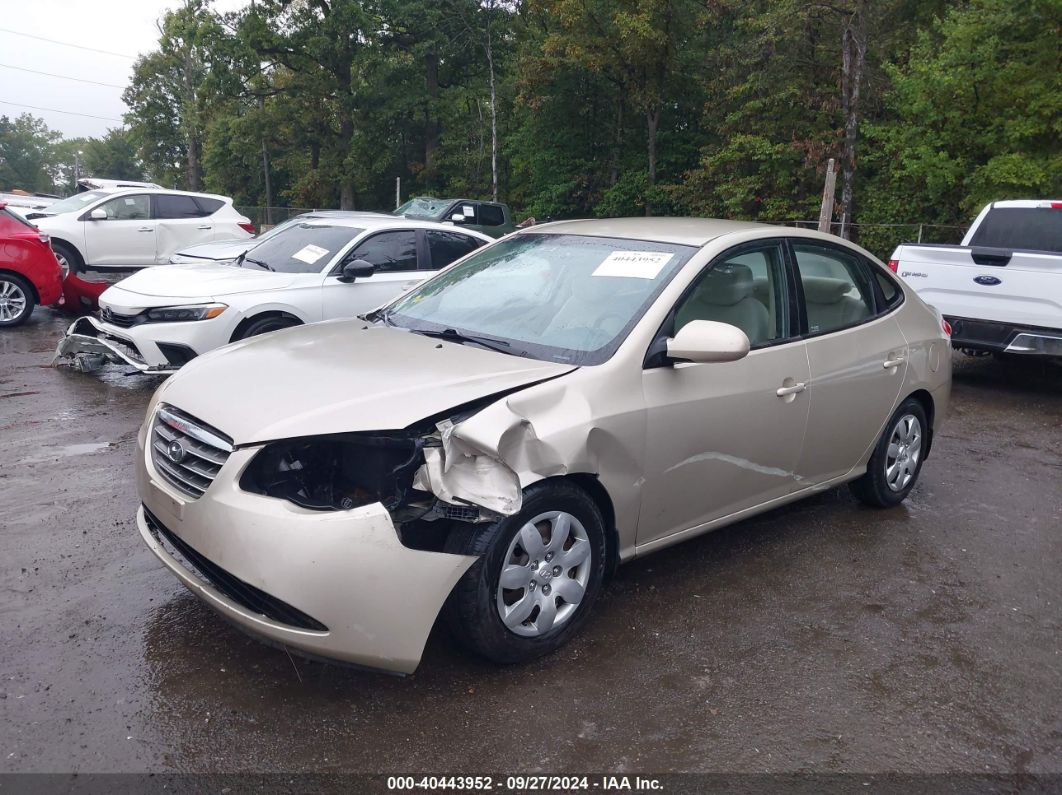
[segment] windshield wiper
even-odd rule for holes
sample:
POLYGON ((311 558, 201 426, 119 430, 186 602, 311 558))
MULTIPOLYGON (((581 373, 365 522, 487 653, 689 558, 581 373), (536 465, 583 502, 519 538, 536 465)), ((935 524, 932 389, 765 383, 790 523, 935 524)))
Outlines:
POLYGON ((274 268, 263 261, 254 258, 248 257, 245 254, 244 259, 245 261, 250 262, 272 272, 275 272, 275 268, 274 268))
POLYGON ((498 352, 512 354, 510 342, 461 333, 451 327, 441 330, 431 330, 409 329, 415 333, 430 337, 461 343, 473 343, 498 352))

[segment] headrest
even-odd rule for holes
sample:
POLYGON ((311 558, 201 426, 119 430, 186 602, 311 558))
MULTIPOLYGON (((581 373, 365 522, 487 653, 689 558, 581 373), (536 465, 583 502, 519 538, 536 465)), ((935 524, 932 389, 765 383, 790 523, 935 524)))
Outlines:
POLYGON ((752 295, 754 287, 754 280, 752 272, 748 266, 737 263, 724 263, 715 267, 705 275, 697 291, 697 299, 710 305, 734 305, 752 295))
POLYGON ((853 285, 845 280, 826 277, 804 276, 802 282, 805 298, 809 303, 822 304, 832 304, 840 302, 853 285))

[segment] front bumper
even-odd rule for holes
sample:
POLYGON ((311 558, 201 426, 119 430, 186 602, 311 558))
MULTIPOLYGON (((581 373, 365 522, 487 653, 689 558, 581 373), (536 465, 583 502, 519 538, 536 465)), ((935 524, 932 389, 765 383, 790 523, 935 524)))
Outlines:
MULTIPOLYGON (((106 362, 128 365, 142 372, 167 374, 174 372, 197 355, 196 351, 183 340, 170 342, 147 338, 139 326, 135 334, 100 321, 93 317, 85 316, 74 321, 58 344, 52 364, 61 359, 71 359, 77 369, 90 370, 106 362)), ((149 324, 170 328, 174 326, 187 324, 149 324)))
POLYGON ((269 642, 311 655, 398 673, 411 673, 416 668, 436 616, 456 582, 475 561, 474 557, 414 550, 403 545, 387 511, 378 503, 348 511, 320 512, 305 510, 285 501, 244 492, 238 485, 239 476, 260 448, 241 448, 232 453, 204 495, 191 501, 168 486, 145 453, 144 428, 138 441, 137 480, 143 505, 136 518, 143 541, 177 578, 205 603, 244 630, 269 642), (190 554, 174 555, 176 542, 189 548, 190 554), (186 564, 189 558, 207 562, 194 570, 186 564))
POLYGON ((945 316, 952 328, 951 345, 956 348, 1002 353, 1009 353, 1025 355, 1040 355, 1062 357, 1062 329, 1054 329, 1019 325, 983 320, 945 316))

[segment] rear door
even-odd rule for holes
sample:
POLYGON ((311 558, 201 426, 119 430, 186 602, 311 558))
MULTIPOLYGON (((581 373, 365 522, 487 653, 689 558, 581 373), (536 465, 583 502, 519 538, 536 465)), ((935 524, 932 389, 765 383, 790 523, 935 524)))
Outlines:
POLYGON ((152 208, 157 230, 157 258, 160 263, 168 262, 170 255, 188 246, 211 241, 214 237, 213 224, 207 212, 190 195, 160 193, 152 196, 152 208))
POLYGON ((875 266, 851 249, 815 240, 790 239, 790 250, 800 288, 801 322, 805 336, 811 376, 808 390, 811 408, 805 442, 797 470, 805 487, 844 475, 852 469, 877 438, 895 406, 907 367, 908 346, 891 309, 882 294, 873 270, 875 266))
POLYGON ((149 194, 135 194, 114 197, 96 206, 93 211, 101 208, 106 214, 106 219, 92 220, 89 212, 83 213, 80 218, 85 230, 86 264, 107 267, 141 267, 156 264, 156 223, 151 216, 151 200, 149 194))
POLYGON ((322 288, 322 310, 324 319, 351 317, 372 310, 423 280, 430 262, 426 244, 419 229, 390 229, 369 235, 358 242, 336 267, 324 278, 322 288), (377 268, 372 276, 358 279, 351 283, 339 282, 342 263, 362 258, 377 268))

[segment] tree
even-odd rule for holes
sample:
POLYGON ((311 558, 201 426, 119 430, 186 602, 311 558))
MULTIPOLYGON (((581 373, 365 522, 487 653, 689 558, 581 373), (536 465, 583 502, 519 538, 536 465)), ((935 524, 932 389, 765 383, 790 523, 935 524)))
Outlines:
POLYGON ((130 85, 122 95, 130 110, 126 117, 132 139, 138 147, 142 159, 154 177, 164 183, 181 182, 190 190, 200 190, 202 186, 202 152, 207 126, 212 115, 223 111, 225 97, 235 94, 226 33, 206 0, 184 0, 184 4, 175 10, 167 12, 159 24, 159 49, 136 60, 130 85))
POLYGON ((13 120, 6 116, 0 116, 0 186, 7 188, 18 188, 32 192, 51 192, 54 188, 54 178, 50 170, 55 146, 62 137, 58 132, 50 130, 42 120, 29 114, 22 114, 13 120))

